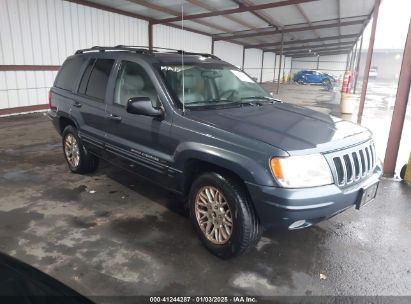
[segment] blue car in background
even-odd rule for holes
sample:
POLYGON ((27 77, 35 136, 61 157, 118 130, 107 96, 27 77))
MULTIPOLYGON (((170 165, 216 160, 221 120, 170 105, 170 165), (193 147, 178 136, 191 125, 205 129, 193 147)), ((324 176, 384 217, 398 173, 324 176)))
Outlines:
POLYGON ((320 84, 328 88, 332 88, 332 83, 336 82, 335 81, 334 77, 328 74, 322 72, 311 70, 302 70, 295 74, 293 79, 295 83, 296 82, 300 84, 320 84))

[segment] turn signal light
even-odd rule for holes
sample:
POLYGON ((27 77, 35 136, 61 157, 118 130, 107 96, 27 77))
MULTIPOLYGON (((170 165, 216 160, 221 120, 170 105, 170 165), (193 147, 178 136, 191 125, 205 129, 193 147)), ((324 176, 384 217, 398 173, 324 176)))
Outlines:
POLYGON ((272 158, 271 161, 271 168, 274 175, 277 179, 282 180, 284 179, 283 171, 282 170, 280 160, 279 158, 272 158))

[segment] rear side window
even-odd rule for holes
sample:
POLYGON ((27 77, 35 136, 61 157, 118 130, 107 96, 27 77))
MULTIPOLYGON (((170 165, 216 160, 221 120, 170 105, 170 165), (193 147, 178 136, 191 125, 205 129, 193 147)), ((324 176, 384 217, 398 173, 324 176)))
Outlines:
POLYGON ((90 75, 95 62, 95 59, 90 59, 84 73, 83 74, 79 87, 79 93, 84 94, 85 94, 90 75))
POLYGON ((75 57, 66 60, 63 65, 59 72, 55 82, 55 86, 59 88, 71 91, 74 91, 76 81, 82 66, 85 60, 84 58, 80 57, 75 57))
POLYGON ((97 99, 104 100, 105 96, 106 89, 110 73, 112 68, 114 64, 114 59, 97 59, 91 72, 87 85, 85 93, 88 96, 93 97, 97 99))

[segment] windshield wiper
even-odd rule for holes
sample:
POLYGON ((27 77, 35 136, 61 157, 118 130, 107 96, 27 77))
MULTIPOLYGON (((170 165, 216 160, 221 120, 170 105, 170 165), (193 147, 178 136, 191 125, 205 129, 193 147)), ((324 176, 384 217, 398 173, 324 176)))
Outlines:
MULTIPOLYGON (((273 104, 276 102, 283 102, 280 100, 276 99, 272 97, 264 96, 248 96, 250 97, 245 97, 241 98, 241 101, 249 102, 252 101, 252 102, 259 101, 264 101, 264 102, 269 104, 273 104)), ((260 103, 258 103, 258 105, 263 105, 260 103)))

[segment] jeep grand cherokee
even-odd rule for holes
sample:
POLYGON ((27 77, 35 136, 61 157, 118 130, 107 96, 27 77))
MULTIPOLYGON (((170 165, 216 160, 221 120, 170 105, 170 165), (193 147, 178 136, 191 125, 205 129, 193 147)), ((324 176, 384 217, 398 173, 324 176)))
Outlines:
POLYGON ((338 118, 276 100, 242 71, 212 55, 177 51, 157 52, 141 48, 118 46, 114 47, 97 47, 78 51, 64 62, 50 91, 50 108, 49 115, 62 138, 64 154, 71 172, 86 173, 96 170, 100 158, 131 171, 186 198, 194 228, 205 246, 214 254, 226 258, 243 253, 258 241, 263 228, 285 227, 290 230, 308 227, 353 206, 360 207, 375 197, 381 171, 370 130, 338 118))

